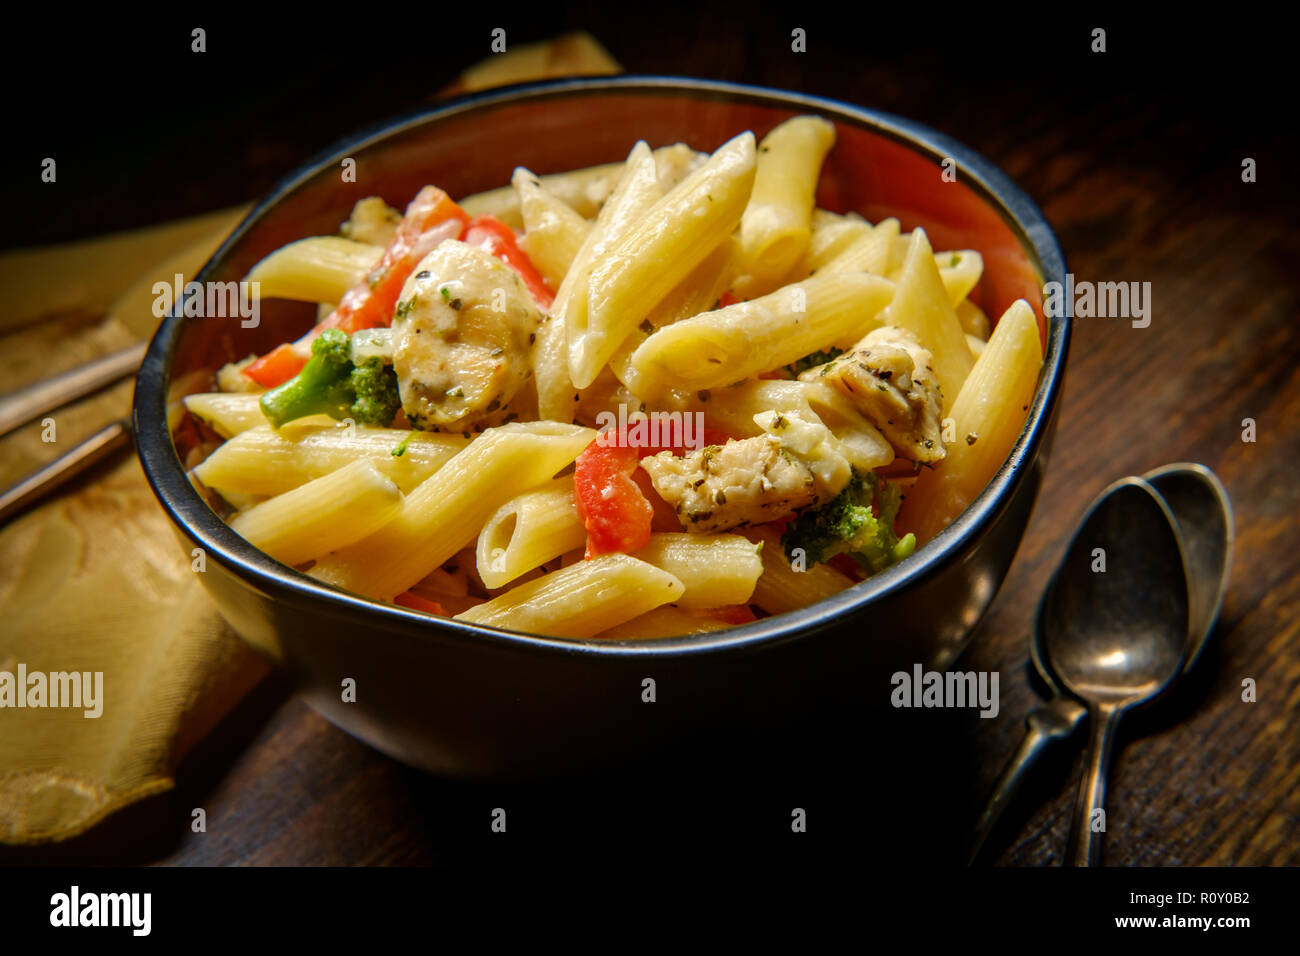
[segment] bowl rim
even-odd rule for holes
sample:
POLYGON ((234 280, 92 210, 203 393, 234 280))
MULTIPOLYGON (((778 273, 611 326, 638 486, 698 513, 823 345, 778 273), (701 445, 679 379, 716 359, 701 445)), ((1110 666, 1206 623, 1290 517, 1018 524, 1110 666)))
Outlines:
MULTIPOLYGON (((704 634, 650 640, 622 641, 545 636, 440 618, 337 589, 277 561, 242 539, 213 511, 194 488, 174 448, 166 412, 172 360, 186 322, 178 302, 153 334, 136 380, 132 414, 138 457, 155 496, 177 529, 251 588, 281 603, 302 606, 319 600, 340 613, 421 638, 488 642, 500 649, 606 657, 658 657, 745 650, 761 644, 775 645, 841 625, 889 596, 914 588, 936 574, 977 539, 1009 503, 1038 455, 1059 403, 1072 324, 1068 303, 1061 316, 1047 316, 1047 343, 1040 380, 1021 433, 1006 460, 974 501, 947 527, 905 560, 839 593, 801 609, 704 634)), ((966 186, 1002 216, 1044 282, 1065 282, 1066 264, 1060 244, 1037 204, 994 164, 958 141, 919 122, 878 110, 815 95, 732 82, 656 75, 623 74, 530 82, 478 92, 379 122, 334 142, 281 179, 220 244, 191 281, 202 283, 268 211, 328 166, 390 137, 461 114, 528 101, 586 95, 646 93, 738 101, 773 107, 811 111, 882 135, 936 161, 955 158, 966 186)))

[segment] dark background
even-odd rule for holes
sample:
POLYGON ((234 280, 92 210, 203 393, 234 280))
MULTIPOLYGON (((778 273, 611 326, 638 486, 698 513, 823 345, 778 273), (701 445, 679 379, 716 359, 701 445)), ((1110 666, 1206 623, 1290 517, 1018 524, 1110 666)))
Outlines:
MULTIPOLYGON (((403 11, 357 5, 289 16, 264 4, 237 15, 227 5, 154 15, 37 9, 32 24, 9 35, 2 66, 10 96, 4 182, 12 193, 0 234, 3 248, 66 240, 184 217, 254 199, 322 147, 380 119, 423 107, 464 68, 489 55, 492 28, 503 27, 512 46, 583 28, 597 37, 628 72, 697 76, 758 84, 838 98, 917 119, 961 140, 999 163, 1050 126, 1060 149, 1090 141, 1097 161, 1159 167, 1172 176, 1219 162, 1223 148, 1287 162, 1285 137, 1294 133, 1295 95, 1285 28, 1255 10, 1210 21, 1181 12, 1148 21, 1134 11, 1050 12, 972 15, 959 4, 918 4, 906 15, 871 4, 791 4, 768 10, 756 5, 654 4, 657 16, 639 16, 631 3, 493 5, 477 16, 458 4, 427 5, 403 11), (41 160, 49 155, 58 162, 57 186, 40 182, 41 160), (789 34, 795 25, 807 31, 807 53, 792 53, 789 34), (1107 53, 1091 54, 1091 30, 1107 29, 1107 53), (191 53, 191 29, 207 30, 207 53, 191 53)), ((1047 198, 1039 169, 1009 170, 1041 205, 1047 198)))
MULTIPOLYGON (((1150 330, 1077 322, 1056 446, 1037 511, 1010 577, 958 669, 1001 672, 1002 715, 986 722, 971 712, 869 711, 881 693, 828 703, 828 714, 765 740, 697 739, 695 755, 581 778, 518 784, 448 783, 399 766, 322 721, 275 679, 258 688, 177 770, 177 791, 131 808, 79 841, 0 855, 0 862, 430 863, 466 856, 569 860, 580 853, 681 864, 682 888, 697 889, 707 880, 697 865, 745 854, 786 856, 804 867, 962 862, 961 843, 1038 697, 1025 666, 1030 613, 1084 504, 1111 479, 1175 460, 1204 460, 1223 476, 1237 509, 1238 561, 1218 632, 1202 663, 1160 713, 1125 723, 1111 784, 1106 861, 1126 865, 1300 863, 1300 756, 1293 704, 1300 682, 1294 608, 1300 607, 1300 556, 1294 547, 1300 492, 1293 471, 1300 458, 1295 215, 1296 112, 1290 30, 1249 8, 1212 21, 1176 8, 1160 24, 1124 10, 972 15, 958 5, 912 4, 905 16, 862 3, 832 15, 810 4, 771 10, 658 6, 652 18, 631 4, 552 4, 472 16, 443 4, 398 13, 381 6, 314 10, 277 23, 269 10, 164 14, 146 19, 36 11, 36 24, 10 36, 3 64, 9 94, 5 181, 8 194, 0 247, 56 242, 164 221, 253 200, 322 147, 382 118, 423 107, 464 68, 486 56, 495 26, 515 45, 585 28, 629 71, 708 77, 821 94, 916 119, 964 142, 1003 168, 1044 209, 1080 279, 1153 280, 1159 313, 1150 330), (1243 673, 1270 682, 1255 711, 1236 702, 1243 673), (510 807, 508 844, 487 830, 493 806, 510 807), (791 840, 790 807, 809 808, 809 840, 791 840), (1244 414, 1260 418, 1260 444, 1242 447, 1237 434, 1244 414), (208 808, 208 834, 190 833, 190 807, 208 808), (42 157, 58 159, 57 187, 39 182, 42 157), (1260 183, 1241 184, 1242 157, 1258 160, 1260 183), (206 28, 208 53, 190 53, 192 27, 206 28), (1089 52, 1093 27, 1107 29, 1107 53, 1089 52), (790 30, 807 30, 807 53, 790 52, 790 30)), ((1080 759, 1078 746, 1043 765, 991 844, 987 862, 1039 865, 1060 863, 1080 759)))

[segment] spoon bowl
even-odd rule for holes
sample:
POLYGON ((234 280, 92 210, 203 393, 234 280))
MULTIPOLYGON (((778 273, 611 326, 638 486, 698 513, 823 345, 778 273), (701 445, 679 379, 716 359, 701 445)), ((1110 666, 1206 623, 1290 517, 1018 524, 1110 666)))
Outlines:
POLYGON ((1174 516, 1183 544, 1190 591, 1190 640, 1184 673, 1191 669, 1207 642, 1219 614, 1230 576, 1231 558, 1234 536, 1232 508, 1225 488, 1212 470, 1199 463, 1174 463, 1149 471, 1142 477, 1158 492, 1174 516))
POLYGON ((1190 608, 1188 581, 1178 523, 1159 494, 1143 479, 1125 478, 1106 489, 1085 518, 1045 594, 1041 612, 1044 656, 1067 690, 1086 701, 1133 702, 1152 699, 1176 677, 1187 657, 1190 608))

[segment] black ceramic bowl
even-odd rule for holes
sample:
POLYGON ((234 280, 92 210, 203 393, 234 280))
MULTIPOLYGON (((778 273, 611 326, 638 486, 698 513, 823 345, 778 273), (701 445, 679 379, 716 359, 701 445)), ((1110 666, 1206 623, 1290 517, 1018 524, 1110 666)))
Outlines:
MULTIPOLYGON (((915 663, 944 668, 954 660, 1006 575, 1039 489, 1066 362, 1069 316, 1044 320, 1045 364, 1026 426, 1008 460, 978 499, 947 529, 906 561, 813 607, 712 634, 642 643, 583 642, 510 633, 428 616, 334 590, 269 558, 232 532, 193 489, 179 460, 171 430, 182 395, 212 388, 211 374, 223 364, 301 334, 315 319, 309 304, 267 301, 258 328, 242 329, 238 319, 167 317, 152 342, 136 383, 134 414, 139 453, 146 474, 185 547, 207 552, 203 583, 230 624, 245 640, 286 668, 309 703, 336 725, 402 761, 440 773, 462 775, 518 774, 573 765, 598 766, 609 757, 718 732, 777 724, 837 694, 860 694, 868 679, 888 693, 888 674, 915 663), (343 679, 356 680, 356 702, 342 701, 343 679), (645 679, 655 680, 655 704, 642 700, 645 679)), ((358 198, 378 193, 400 208, 427 182, 458 196, 506 184, 516 164, 542 174, 622 159, 638 138, 657 146, 680 141, 707 151, 748 128, 760 137, 793 114, 818 113, 837 124, 837 143, 823 170, 817 204, 835 211, 899 217, 904 230, 923 225, 936 249, 977 248, 987 267, 977 295, 992 318, 1023 296, 1040 309, 1043 282, 1064 280, 1062 251, 1037 206, 991 164, 965 147, 919 124, 851 105, 785 92, 686 79, 622 77, 542 83, 474 96, 369 131, 308 162, 254 209, 197 276, 198 282, 240 280, 261 257, 292 239, 334 232, 358 198), (356 160, 357 183, 342 182, 341 162, 356 160), (957 182, 942 178, 945 158, 956 161, 957 182)))

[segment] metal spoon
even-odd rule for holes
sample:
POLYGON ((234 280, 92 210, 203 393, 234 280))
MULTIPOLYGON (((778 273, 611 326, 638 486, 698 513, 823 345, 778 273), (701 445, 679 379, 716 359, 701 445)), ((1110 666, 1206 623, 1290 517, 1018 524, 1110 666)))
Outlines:
MULTIPOLYGON (((1209 639, 1228 583, 1233 536, 1231 509, 1225 489, 1211 470, 1197 463, 1176 463, 1157 468, 1143 476, 1163 497, 1176 518, 1183 540, 1192 594, 1192 625, 1189 650, 1183 673, 1189 672, 1209 639)), ((1052 695, 1046 706, 1033 711, 1026 717, 1027 733, 996 783, 976 827, 967 863, 974 864, 986 840, 1035 763, 1052 743, 1071 738, 1088 709, 1068 695, 1058 678, 1047 665, 1042 649, 1041 602, 1030 644, 1032 664, 1052 695)))
POLYGON ((1204 647, 1218 617, 1229 580, 1234 536, 1232 509, 1226 490, 1212 470, 1198 463, 1174 463, 1155 469, 1141 476, 1159 492, 1175 518, 1182 538, 1191 592, 1191 644, 1184 672, 1190 670, 1204 647))
POLYGON ((1043 598, 1044 658, 1065 689, 1089 705, 1091 718, 1090 753, 1075 805, 1067 858, 1074 865, 1094 865, 1101 846, 1091 822, 1102 806, 1115 729, 1126 709, 1158 698, 1181 673, 1188 656, 1191 606, 1183 543, 1174 517, 1156 490, 1143 479, 1125 478, 1106 490, 1077 533, 1043 598))

